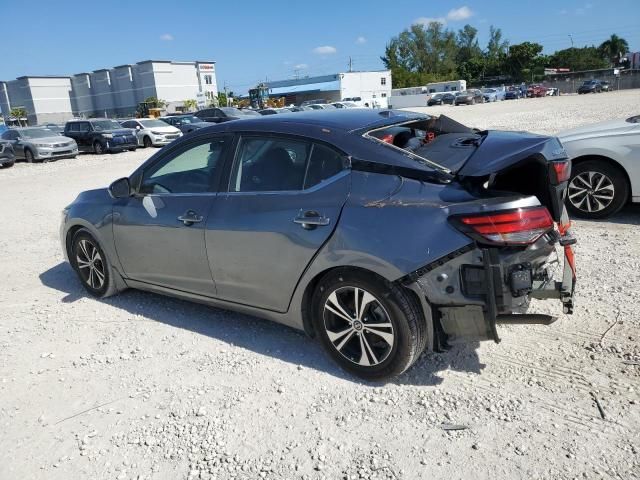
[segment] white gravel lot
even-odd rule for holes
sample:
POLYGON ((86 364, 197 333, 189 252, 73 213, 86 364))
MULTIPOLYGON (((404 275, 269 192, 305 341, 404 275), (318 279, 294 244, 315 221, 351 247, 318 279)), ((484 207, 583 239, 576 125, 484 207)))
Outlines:
MULTIPOLYGON (((104 186, 129 173, 153 152, 142 148, 136 152, 101 156, 88 155, 48 164, 20 165, 0 171, 0 446, 0 479, 228 479, 458 478, 471 479, 640 479, 640 331, 640 229, 640 207, 629 207, 608 222, 575 221, 579 282, 574 316, 562 316, 553 326, 500 327, 503 342, 457 347, 445 354, 425 354, 407 374, 386 384, 366 384, 342 372, 323 354, 320 345, 291 329, 254 318, 133 290, 104 301, 88 298, 61 253, 58 237, 59 212, 82 190, 104 186), (445 430, 446 425, 464 426, 464 430, 445 430), (606 418, 601 418, 594 396, 598 399, 606 418)), ((428 112, 443 113, 472 126, 552 133, 563 128, 640 113, 640 91, 524 100, 472 106, 424 108, 428 112)), ((559 304, 539 304, 540 311, 560 312, 559 304)))

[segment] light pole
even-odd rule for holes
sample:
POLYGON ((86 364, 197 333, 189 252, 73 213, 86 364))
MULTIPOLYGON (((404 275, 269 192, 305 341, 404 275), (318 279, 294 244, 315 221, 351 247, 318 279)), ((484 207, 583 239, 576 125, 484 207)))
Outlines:
POLYGON ((572 36, 572 34, 568 34, 569 37, 571 42, 571 48, 574 48, 574 42, 572 36))

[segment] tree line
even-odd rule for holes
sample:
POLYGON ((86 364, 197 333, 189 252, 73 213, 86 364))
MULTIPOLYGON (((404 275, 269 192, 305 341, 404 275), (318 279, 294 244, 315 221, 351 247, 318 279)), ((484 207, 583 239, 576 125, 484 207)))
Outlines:
POLYGON ((501 29, 491 26, 489 32, 489 39, 484 48, 480 47, 477 28, 467 24, 457 32, 447 28, 440 22, 432 22, 427 25, 415 24, 390 40, 381 59, 386 67, 392 71, 395 88, 422 85, 433 82, 462 79, 470 83, 478 83, 494 80, 532 82, 543 77, 545 68, 567 68, 573 71, 601 69, 618 65, 622 55, 628 51, 628 44, 626 40, 614 34, 599 46, 573 47, 556 51, 550 55, 543 55, 543 45, 528 41, 512 45, 503 36, 501 29))

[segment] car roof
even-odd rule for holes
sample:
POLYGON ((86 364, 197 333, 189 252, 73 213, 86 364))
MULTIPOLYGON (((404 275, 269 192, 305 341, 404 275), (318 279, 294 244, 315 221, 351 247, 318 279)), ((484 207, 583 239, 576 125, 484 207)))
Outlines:
POLYGON ((260 130, 264 129, 266 123, 276 126, 283 126, 296 124, 352 131, 361 129, 382 127, 413 119, 430 118, 430 116, 414 112, 395 110, 351 109, 335 109, 327 110, 321 110, 294 112, 268 116, 256 117, 250 117, 240 120, 241 124, 232 122, 236 125, 242 125, 238 128, 250 128, 256 127, 260 130))

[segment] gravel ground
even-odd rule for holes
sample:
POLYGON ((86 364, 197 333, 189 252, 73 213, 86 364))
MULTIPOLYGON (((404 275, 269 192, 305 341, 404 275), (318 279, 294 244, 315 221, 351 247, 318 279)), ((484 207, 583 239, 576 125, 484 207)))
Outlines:
MULTIPOLYGON (((608 222, 575 221, 579 278, 576 313, 548 326, 500 327, 503 342, 456 347, 446 354, 425 354, 409 372, 386 384, 366 384, 340 371, 323 353, 317 343, 286 327, 250 317, 132 290, 102 302, 87 297, 61 254, 58 238, 59 211, 82 190, 103 186, 130 172, 153 152, 141 149, 136 152, 102 156, 86 155, 52 164, 18 165, 0 174, 0 384, 0 478, 89 479, 303 478, 351 479, 442 478, 509 479, 640 478, 640 353, 637 311, 640 307, 640 207, 629 207, 608 222)), ((640 92, 628 91, 601 95, 535 99, 465 107, 428 108, 471 125, 548 133, 593 121, 640 113, 640 92)), ((558 313, 560 304, 539 304, 539 311, 558 313)))

